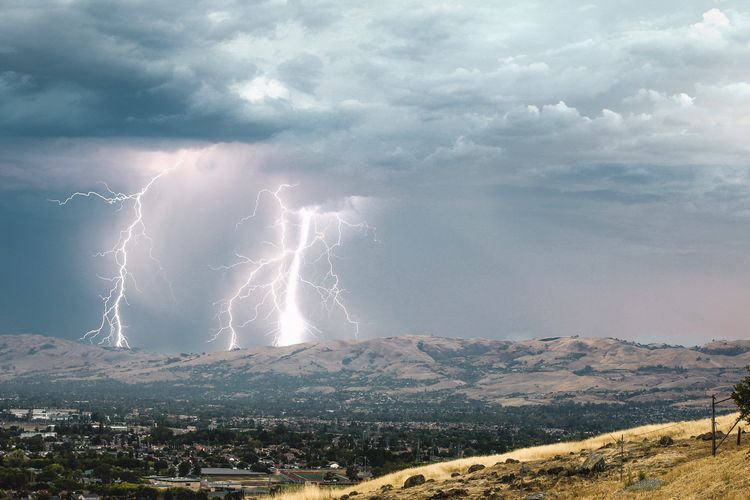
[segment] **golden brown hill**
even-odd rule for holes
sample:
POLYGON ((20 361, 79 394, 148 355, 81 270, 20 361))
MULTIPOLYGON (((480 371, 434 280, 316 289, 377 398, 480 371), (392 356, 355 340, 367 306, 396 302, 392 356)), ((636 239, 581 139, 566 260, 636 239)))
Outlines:
MULTIPOLYGON (((750 462, 750 435, 743 436, 743 443, 737 447, 735 435, 730 436, 720 449, 717 457, 711 457, 711 443, 694 437, 711 430, 709 420, 641 427, 572 443, 562 443, 519 450, 501 455, 471 458, 425 466, 398 472, 342 490, 309 487, 305 490, 276 497, 285 500, 318 500, 325 499, 376 500, 410 499, 415 500, 460 498, 475 499, 591 499, 614 498, 705 499, 711 498, 744 499, 750 497, 750 476, 746 473, 750 462), (620 448, 614 441, 623 434, 625 442, 622 462, 623 480, 620 479, 620 448), (602 458, 604 469, 585 472, 582 468, 588 459, 590 467, 602 458), (425 482, 411 487, 403 487, 408 479, 420 475, 424 476, 425 482)), ((731 415, 719 418, 719 430, 727 431, 737 416, 731 415)))
POLYGON ((35 335, 1 335, 0 340, 0 381, 56 382, 109 380, 129 384, 155 383, 192 385, 230 393, 251 388, 259 391, 276 390, 280 377, 288 390, 310 397, 338 392, 356 398, 368 398, 369 404, 392 399, 429 398, 437 404, 449 398, 461 398, 493 405, 514 406, 565 402, 631 404, 667 403, 703 407, 709 393, 726 393, 744 374, 744 367, 750 364, 750 341, 713 342, 700 347, 641 344, 612 338, 556 337, 515 341, 408 336, 348 342, 330 340, 283 347, 264 347, 197 354, 159 354, 136 350, 118 350, 35 335))

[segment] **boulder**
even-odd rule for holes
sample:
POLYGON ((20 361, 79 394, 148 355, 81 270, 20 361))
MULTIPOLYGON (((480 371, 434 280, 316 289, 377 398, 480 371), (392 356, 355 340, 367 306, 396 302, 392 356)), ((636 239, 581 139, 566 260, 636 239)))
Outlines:
POLYGON ((452 478, 459 477, 461 474, 458 472, 452 472, 450 477, 452 478))
POLYGON ((485 469, 485 466, 482 464, 473 464, 475 465, 471 465, 468 469, 468 473, 473 473, 480 470, 485 469))
POLYGON ((393 489, 393 485, 389 484, 384 484, 386 485, 381 486, 380 490, 383 491, 388 491, 393 489))
POLYGON ((506 464, 516 464, 520 462, 521 461, 511 458, 507 458, 505 461, 506 464))
POLYGON ((594 453, 588 456, 582 465, 581 468, 582 473, 586 474, 604 471, 606 465, 604 456, 599 454, 594 453))
POLYGON ((424 475, 418 474, 419 475, 409 476, 404 483, 403 488, 408 488, 420 485, 426 482, 424 475))
POLYGON ((428 500, 445 500, 458 498, 465 497, 469 496, 468 490, 460 488, 453 488, 445 491, 441 490, 437 490, 432 496, 428 497, 428 500))
POLYGON ((504 475, 500 477, 499 478, 499 482, 507 484, 511 483, 516 479, 516 475, 513 473, 509 473, 511 474, 504 475))
POLYGON ((546 500, 548 495, 544 492, 537 492, 531 494, 524 497, 524 500, 546 500))
POLYGON ((465 497, 469 496, 469 494, 468 490, 461 488, 453 488, 446 491, 448 498, 454 498, 465 497))
POLYGON ((623 489, 626 491, 651 491, 657 489, 665 483, 661 480, 657 479, 644 479, 633 483, 625 488, 623 489))
POLYGON ((662 446, 670 446, 674 443, 673 439, 669 436, 665 435, 660 437, 659 441, 659 445, 662 446))
MULTIPOLYGON (((697 436, 696 437, 697 440, 706 441, 710 441, 712 438, 712 433, 710 432, 706 432, 708 433, 701 434, 697 436)), ((716 434, 716 439, 719 440, 723 438, 725 434, 721 431, 717 431, 716 434)))
POLYGON ((546 474, 549 475, 558 475, 565 471, 565 468, 561 466, 554 466, 546 470, 546 474))

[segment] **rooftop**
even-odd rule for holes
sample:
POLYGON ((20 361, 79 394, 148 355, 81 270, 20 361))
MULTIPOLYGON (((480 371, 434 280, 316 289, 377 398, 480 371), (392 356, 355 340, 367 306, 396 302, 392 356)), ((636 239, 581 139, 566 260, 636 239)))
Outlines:
POLYGON ((267 475, 262 472, 255 472, 250 470, 244 469, 222 468, 201 468, 201 475, 228 476, 256 476, 267 475))

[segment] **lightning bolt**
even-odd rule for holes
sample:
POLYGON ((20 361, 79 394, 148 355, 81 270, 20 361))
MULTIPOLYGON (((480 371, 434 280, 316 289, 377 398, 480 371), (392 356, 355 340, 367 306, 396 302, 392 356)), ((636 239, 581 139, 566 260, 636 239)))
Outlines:
POLYGON ((359 333, 360 323, 353 318, 343 300, 344 292, 334 265, 337 250, 341 245, 345 230, 357 230, 367 233, 370 229, 366 222, 354 224, 347 221, 338 212, 322 212, 318 206, 310 206, 295 210, 288 207, 283 198, 283 191, 297 186, 282 183, 276 190, 265 189, 258 192, 252 214, 241 219, 237 224, 237 228, 257 215, 263 197, 270 197, 280 214, 271 227, 277 230, 276 241, 264 241, 263 245, 269 248, 272 254, 267 257, 255 259, 239 254, 235 263, 213 269, 228 270, 241 267, 247 269, 245 278, 229 297, 216 303, 220 307, 217 316, 219 327, 211 340, 215 340, 224 334, 229 336, 229 350, 239 349, 238 330, 258 320, 271 320, 273 345, 282 346, 303 342, 320 330, 307 321, 301 310, 300 301, 301 286, 313 292, 319 297, 322 308, 330 313, 335 309, 341 312, 345 321, 350 325, 356 338, 359 333), (252 301, 247 316, 242 320, 238 318, 238 308, 247 301, 252 301), (316 277, 307 277, 302 273, 307 267, 316 277))
POLYGON ((166 169, 150 179, 147 184, 137 192, 128 194, 114 191, 104 182, 104 192, 93 191, 73 193, 64 200, 52 200, 62 207, 77 198, 96 198, 108 204, 118 206, 117 211, 121 211, 131 201, 132 216, 127 226, 119 232, 118 240, 111 249, 95 254, 97 257, 113 256, 117 270, 112 277, 99 277, 111 284, 108 294, 100 296, 103 306, 103 310, 99 326, 85 333, 81 339, 92 341, 98 338, 100 344, 129 349, 130 345, 124 332, 126 327, 122 319, 123 304, 128 305, 126 285, 129 281, 137 291, 138 287, 135 278, 128 268, 130 247, 141 238, 147 241, 149 246, 149 257, 156 262, 163 277, 163 267, 153 255, 153 241, 147 232, 143 219, 143 198, 158 180, 179 166, 181 160, 174 166, 166 169))

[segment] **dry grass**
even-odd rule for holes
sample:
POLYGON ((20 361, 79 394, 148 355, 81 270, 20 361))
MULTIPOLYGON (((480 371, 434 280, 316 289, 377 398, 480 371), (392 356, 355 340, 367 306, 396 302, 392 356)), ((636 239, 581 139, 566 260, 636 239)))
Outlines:
MULTIPOLYGON (((601 435, 577 442, 566 442, 520 449, 502 454, 467 458, 432 464, 404 470, 390 474, 344 489, 333 489, 308 485, 298 491, 284 493, 273 498, 281 500, 320 500, 336 498, 353 490, 363 493, 374 492, 387 483, 399 488, 408 477, 417 474, 422 474, 428 479, 439 481, 449 479, 452 472, 465 472, 472 464, 482 464, 488 467, 510 458, 525 461, 548 459, 556 455, 564 455, 586 449, 596 449, 607 443, 611 443, 622 435, 626 441, 640 440, 669 434, 675 440, 682 439, 710 431, 710 419, 663 424, 648 425, 601 435)), ((731 414, 717 418, 717 429, 727 432, 736 419, 738 414, 731 414)), ((700 480, 695 486, 701 485, 700 480)))
POLYGON ((329 488, 322 488, 311 484, 307 484, 297 490, 274 496, 273 499, 294 500, 328 500, 337 498, 346 492, 343 490, 333 490, 329 488))

